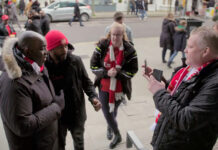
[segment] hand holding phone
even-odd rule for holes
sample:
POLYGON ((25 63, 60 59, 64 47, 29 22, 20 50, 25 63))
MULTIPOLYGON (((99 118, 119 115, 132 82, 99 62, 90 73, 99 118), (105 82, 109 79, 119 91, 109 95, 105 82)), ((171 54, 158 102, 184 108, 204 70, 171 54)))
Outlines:
POLYGON ((153 68, 153 73, 152 74, 156 80, 159 80, 157 81, 161 82, 163 75, 163 71, 162 70, 154 69, 153 68))

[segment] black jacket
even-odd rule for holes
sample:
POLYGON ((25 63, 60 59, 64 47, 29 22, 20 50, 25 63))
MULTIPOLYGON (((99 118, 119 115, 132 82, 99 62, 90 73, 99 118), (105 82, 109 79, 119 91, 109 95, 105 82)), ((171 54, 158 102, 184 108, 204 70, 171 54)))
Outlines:
POLYGON ((30 23, 27 21, 25 25, 26 30, 28 31, 28 30, 36 32, 40 34, 42 34, 41 26, 40 17, 41 16, 32 16, 34 17, 30 18, 32 21, 32 23, 30 23))
MULTIPOLYGON (((124 49, 124 59, 121 65, 121 69, 118 73, 116 77, 117 79, 121 81, 123 88, 123 93, 127 95, 128 99, 131 99, 132 86, 131 85, 131 78, 137 73, 138 69, 138 61, 136 52, 133 46, 129 43, 125 41, 123 41, 124 49)), ((100 86, 100 82, 102 78, 109 78, 109 76, 107 76, 107 71, 104 66, 104 59, 108 50, 110 40, 106 39, 104 40, 102 40, 98 43, 96 48, 92 56, 91 61, 91 66, 92 72, 96 75, 95 82, 95 86, 101 87, 100 86)))
POLYGON ((173 41, 174 43, 173 39, 175 31, 175 28, 174 30, 176 23, 175 25, 175 21, 165 18, 163 21, 162 26, 162 30, 160 38, 160 47, 166 47, 168 49, 173 50, 173 45, 174 45, 173 41))
MULTIPOLYGON (((0 26, 0 47, 2 47, 4 42, 5 38, 9 36, 8 30, 7 30, 5 25, 3 24, 5 23, 1 23, 0 26)), ((11 29, 11 33, 13 33, 14 32, 15 34, 15 30, 14 30, 13 26, 9 25, 10 29, 11 29)))
POLYGON ((61 114, 61 109, 58 104, 54 102, 55 93, 51 83, 48 78, 48 74, 46 68, 41 74, 36 74, 31 65, 23 59, 22 54, 19 50, 16 49, 17 45, 17 39, 8 39, 5 44, 2 54, 6 70, 0 77, 0 111, 5 132, 8 142, 10 150, 53 150, 54 146, 57 141, 58 128, 57 127, 57 121, 61 114))
POLYGON ((159 91, 155 93, 154 97, 155 106, 162 114, 159 119, 153 135, 152 144, 155 150, 212 150, 213 145, 216 143, 218 135, 218 99, 217 101, 218 93, 218 61, 216 61, 204 68, 200 73, 200 74, 187 81, 182 82, 176 92, 171 96, 168 91, 164 89, 159 91))
POLYGON ((47 14, 44 15, 46 16, 41 16, 40 24, 42 33, 44 36, 49 32, 50 28, 50 22, 49 18, 47 14))
POLYGON ((180 29, 177 27, 176 26, 175 31, 176 31, 174 35, 174 50, 180 51, 184 51, 184 50, 186 47, 186 33, 185 29, 180 29))
POLYGON ((54 86, 56 95, 57 93, 58 95, 61 89, 65 90, 64 91, 65 99, 65 106, 61 119, 62 123, 69 125, 76 125, 85 123, 86 117, 85 100, 84 95, 84 91, 90 99, 91 103, 93 98, 97 97, 94 86, 90 79, 89 78, 83 63, 80 57, 74 55, 69 52, 65 61, 61 63, 57 64, 56 65, 50 57, 49 56, 45 64, 46 68, 47 67, 49 74, 49 76, 54 86))

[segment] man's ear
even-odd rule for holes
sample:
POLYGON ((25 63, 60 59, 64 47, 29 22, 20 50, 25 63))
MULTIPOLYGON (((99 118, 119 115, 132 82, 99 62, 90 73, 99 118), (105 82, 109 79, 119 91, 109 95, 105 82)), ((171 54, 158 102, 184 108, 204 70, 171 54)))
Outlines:
POLYGON ((203 51, 203 55, 202 55, 204 58, 209 56, 210 54, 211 56, 211 49, 208 47, 206 47, 203 51))

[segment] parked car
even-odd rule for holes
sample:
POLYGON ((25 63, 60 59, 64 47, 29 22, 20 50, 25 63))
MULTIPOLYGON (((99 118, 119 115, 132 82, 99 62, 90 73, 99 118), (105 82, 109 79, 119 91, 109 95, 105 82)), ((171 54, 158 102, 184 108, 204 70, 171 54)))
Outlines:
MULTIPOLYGON (((52 21, 68 21, 73 17, 74 13, 74 7, 76 3, 68 0, 69 1, 64 0, 66 1, 58 1, 54 2, 47 6, 48 7, 43 8, 44 12, 49 16, 51 22, 52 21)), ((88 21, 90 19, 92 12, 91 7, 88 5, 84 3, 79 3, 79 5, 81 16, 82 21, 88 21)))

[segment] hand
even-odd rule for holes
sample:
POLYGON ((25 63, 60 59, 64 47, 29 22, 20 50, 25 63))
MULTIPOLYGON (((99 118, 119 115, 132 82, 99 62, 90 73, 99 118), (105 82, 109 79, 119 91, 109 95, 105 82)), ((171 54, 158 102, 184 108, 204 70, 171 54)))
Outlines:
POLYGON ((151 93, 154 94, 158 91, 162 89, 165 89, 165 83, 157 81, 151 74, 150 77, 146 75, 143 76, 148 80, 149 84, 149 87, 148 88, 151 93))
POLYGON ((32 20, 30 19, 28 19, 28 23, 32 23, 32 20))
POLYGON ((62 89, 60 92, 60 94, 58 97, 57 94, 54 98, 54 102, 59 105, 59 106, 61 109, 62 111, 64 109, 65 105, 64 93, 62 89))
POLYGON ((100 101, 96 98, 94 98, 92 102, 93 108, 94 106, 95 111, 99 111, 101 109, 101 105, 100 101))
POLYGON ((154 70, 147 66, 145 69, 145 65, 142 66, 143 70, 143 76, 146 75, 150 77, 151 73, 152 74, 153 71, 154 70))
POLYGON ((109 69, 107 75, 110 77, 115 77, 117 75, 117 71, 116 68, 112 67, 114 68, 109 69))

